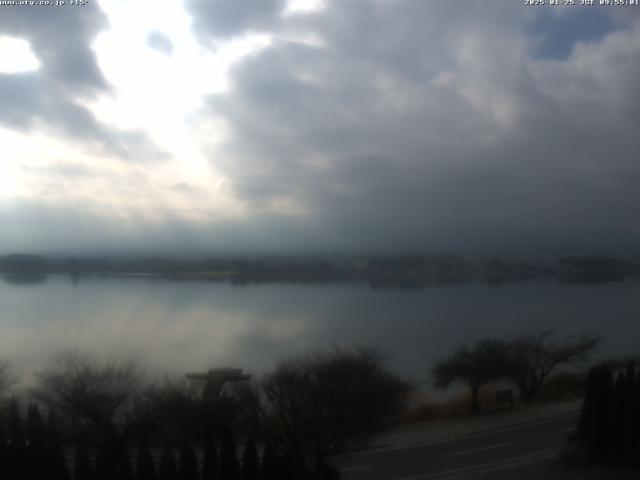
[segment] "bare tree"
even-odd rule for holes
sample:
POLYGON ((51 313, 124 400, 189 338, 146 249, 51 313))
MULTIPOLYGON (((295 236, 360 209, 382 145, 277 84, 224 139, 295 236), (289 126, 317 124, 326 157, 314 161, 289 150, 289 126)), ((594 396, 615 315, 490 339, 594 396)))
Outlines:
POLYGON ((260 420, 269 442, 283 445, 289 454, 294 456, 297 463, 305 456, 321 457, 327 454, 340 452, 357 444, 377 429, 390 417, 403 409, 410 391, 410 386, 387 369, 381 356, 370 350, 346 350, 336 349, 330 352, 299 356, 281 362, 272 373, 247 396, 250 400, 250 410, 259 411, 260 420))
POLYGON ((510 343, 510 350, 509 361, 505 364, 507 368, 507 377, 516 385, 520 392, 520 398, 527 403, 533 401, 549 374, 555 369, 564 365, 574 365, 586 361, 600 342, 602 338, 589 335, 584 335, 576 339, 567 338, 560 340, 554 340, 554 331, 548 330, 537 334, 524 336, 513 339, 510 343))
POLYGON ((38 383, 33 392, 34 398, 40 401, 57 414, 74 435, 92 443, 110 462, 117 462, 129 442, 144 434, 154 426, 157 419, 152 403, 147 401, 145 386, 141 369, 136 361, 116 358, 100 358, 86 353, 71 351, 54 356, 52 364, 49 368, 37 374, 38 383))
POLYGON ((459 382, 466 383, 471 389, 471 410, 474 414, 480 412, 479 391, 481 386, 490 382, 499 380, 504 377, 504 370, 508 355, 508 346, 505 341, 485 339, 478 342, 471 348, 465 345, 459 348, 452 356, 437 363, 433 369, 436 388, 447 388, 452 384, 459 382))
POLYGON ((0 399, 4 397, 10 390, 16 382, 16 377, 12 375, 9 364, 6 360, 0 360, 0 399))
POLYGON ((221 431, 224 425, 235 423, 240 412, 241 408, 239 400, 233 397, 224 395, 208 397, 203 396, 193 389, 184 377, 167 377, 162 381, 150 388, 148 394, 150 399, 161 419, 161 428, 168 432, 194 439, 203 439, 217 431, 221 431))

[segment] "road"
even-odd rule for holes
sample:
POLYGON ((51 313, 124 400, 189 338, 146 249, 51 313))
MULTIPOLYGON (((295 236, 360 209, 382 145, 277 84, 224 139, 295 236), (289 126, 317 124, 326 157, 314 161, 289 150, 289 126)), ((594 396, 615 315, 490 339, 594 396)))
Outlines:
POLYGON ((343 480, 429 480, 450 479, 467 476, 471 473, 481 473, 503 469, 535 460, 551 458, 566 441, 567 436, 575 429, 578 413, 573 413, 565 415, 543 419, 470 435, 455 439, 405 447, 391 448, 379 448, 338 458, 331 462, 341 470, 343 480))

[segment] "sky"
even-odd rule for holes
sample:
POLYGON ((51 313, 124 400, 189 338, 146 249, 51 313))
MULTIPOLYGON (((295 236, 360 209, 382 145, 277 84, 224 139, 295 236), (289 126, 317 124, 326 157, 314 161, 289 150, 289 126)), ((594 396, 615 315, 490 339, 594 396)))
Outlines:
POLYGON ((241 0, 92 0, 76 6, 68 0, 64 6, 0 5, 0 252, 81 253, 114 252, 194 254, 230 253, 435 253, 550 255, 591 254, 640 255, 640 89, 640 6, 529 6, 514 0, 241 0))

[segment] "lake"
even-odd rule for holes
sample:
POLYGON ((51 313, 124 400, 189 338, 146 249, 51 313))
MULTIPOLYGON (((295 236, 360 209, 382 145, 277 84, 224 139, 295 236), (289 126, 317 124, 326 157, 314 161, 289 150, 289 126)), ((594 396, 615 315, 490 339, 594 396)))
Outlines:
POLYGON ((602 335, 604 340, 598 352, 601 356, 639 353, 640 331, 640 282, 632 281, 599 285, 562 285, 549 280, 495 285, 471 284, 411 290, 393 289, 374 289, 362 284, 294 284, 278 283, 240 286, 222 282, 176 281, 154 278, 86 277, 75 283, 68 276, 51 276, 38 284, 17 284, 0 280, 0 358, 8 359, 24 385, 29 383, 33 372, 46 366, 51 354, 67 349, 89 350, 97 353, 139 356, 151 373, 201 371, 214 367, 237 366, 258 374, 267 371, 288 355, 336 346, 378 346, 390 355, 390 368, 420 384, 427 381, 432 363, 463 343, 487 337, 506 337, 555 327, 568 336, 589 333, 602 335))

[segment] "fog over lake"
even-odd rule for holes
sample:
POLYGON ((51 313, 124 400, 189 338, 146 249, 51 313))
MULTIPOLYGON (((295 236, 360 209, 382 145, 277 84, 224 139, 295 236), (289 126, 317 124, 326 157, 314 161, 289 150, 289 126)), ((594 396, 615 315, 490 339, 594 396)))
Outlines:
POLYGON ((74 284, 68 276, 50 276, 45 282, 26 285, 0 281, 1 328, 0 351, 20 376, 23 384, 29 384, 31 372, 45 367, 51 354, 69 348, 89 350, 97 353, 140 356, 151 373, 171 372, 176 374, 222 366, 239 366, 256 373, 266 372, 285 356, 334 346, 377 346, 390 355, 392 369, 422 384, 427 380, 432 363, 462 343, 486 337, 507 337, 546 328, 556 328, 568 335, 591 333, 605 336, 598 355, 637 353, 637 340, 640 334, 640 283, 631 281, 601 285, 563 285, 550 281, 521 282, 496 286, 472 284, 411 290, 391 289, 373 289, 363 284, 342 284, 302 285, 279 283, 241 286, 232 284, 195 281, 177 282, 163 279, 88 277, 74 284))

